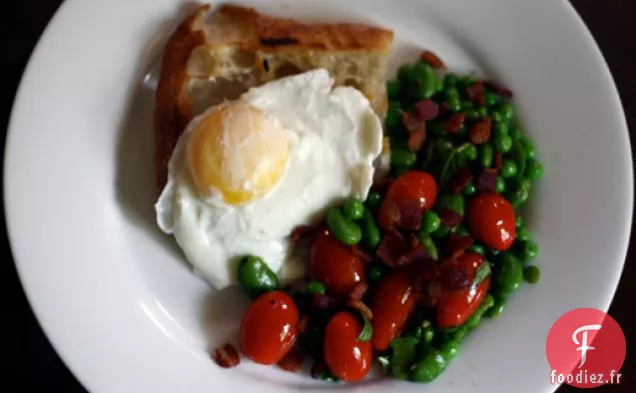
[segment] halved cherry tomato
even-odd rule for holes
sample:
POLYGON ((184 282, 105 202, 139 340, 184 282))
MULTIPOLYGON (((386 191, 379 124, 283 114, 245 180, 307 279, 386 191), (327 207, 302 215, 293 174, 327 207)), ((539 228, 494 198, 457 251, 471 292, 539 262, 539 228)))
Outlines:
POLYGON ((444 270, 459 269, 466 273, 465 278, 469 281, 469 286, 463 289, 454 289, 447 286, 444 287, 441 297, 436 305, 436 316, 438 328, 443 329, 460 325, 466 321, 479 306, 483 300, 490 286, 490 277, 488 277, 480 283, 476 285, 472 284, 479 266, 486 262, 483 256, 473 253, 467 253, 458 257, 449 259, 443 262, 441 266, 442 276, 444 275, 444 270))
POLYGON ((484 192, 479 194, 468 202, 466 221, 470 232, 475 238, 491 248, 498 250, 506 250, 511 247, 516 237, 516 217, 514 209, 508 201, 496 192, 484 192))
POLYGON ((357 339, 362 330, 362 325, 356 316, 346 311, 342 311, 334 315, 328 324, 325 331, 323 351, 324 358, 331 372, 338 378, 344 381, 352 382, 360 380, 368 374, 372 364, 372 349, 370 341, 362 342, 357 339))
POLYGON ((438 191, 435 179, 427 173, 422 171, 408 171, 391 182, 379 209, 378 216, 378 223, 380 227, 386 230, 394 229, 417 230, 421 224, 421 214, 434 206, 438 191))
POLYGON ((372 339, 373 347, 378 350, 383 350, 387 349, 391 341, 400 334, 408 318, 411 314, 414 308, 414 294, 412 281, 407 272, 402 270, 398 270, 393 272, 381 281, 376 289, 371 307, 372 315, 373 335, 372 339))
POLYGON ((297 308, 292 298, 286 293, 282 291, 272 291, 264 294, 253 301, 242 319, 240 335, 240 347, 243 354, 254 362, 266 365, 270 365, 278 362, 286 355, 295 343, 298 333, 297 327, 299 316, 297 308))
POLYGON ((311 275, 316 279, 320 281, 331 291, 336 294, 344 296, 349 295, 358 283, 364 282, 365 278, 365 268, 364 263, 359 256, 355 254, 353 248, 343 244, 330 235, 327 231, 322 231, 317 237, 311 247, 310 262, 311 275))

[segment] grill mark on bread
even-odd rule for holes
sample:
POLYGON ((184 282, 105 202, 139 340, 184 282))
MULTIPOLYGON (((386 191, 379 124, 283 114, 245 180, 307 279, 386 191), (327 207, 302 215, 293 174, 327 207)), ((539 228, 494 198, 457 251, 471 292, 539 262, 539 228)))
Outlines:
POLYGON ((298 43, 298 40, 294 38, 261 38, 260 41, 261 45, 271 47, 284 46, 289 45, 293 45, 298 43))

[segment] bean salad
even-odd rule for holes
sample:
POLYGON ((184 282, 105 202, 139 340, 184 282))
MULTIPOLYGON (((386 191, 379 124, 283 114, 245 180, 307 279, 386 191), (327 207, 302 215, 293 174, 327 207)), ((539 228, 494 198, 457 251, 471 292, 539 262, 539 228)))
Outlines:
MULTIPOLYGON (((286 371, 297 371, 306 360, 310 360, 312 377, 334 382, 362 380, 376 364, 386 376, 417 382, 430 382, 440 375, 458 355, 463 339, 486 319, 498 317, 524 281, 534 284, 540 280, 540 268, 531 264, 539 250, 520 212, 544 171, 532 142, 517 121, 512 92, 502 85, 470 75, 457 75, 446 71, 444 63, 433 53, 426 50, 415 63, 401 66, 396 79, 387 83, 389 102, 385 127, 391 150, 390 175, 374 185, 365 201, 350 199, 329 211, 324 222, 312 228, 297 228, 291 240, 308 243, 308 278, 290 287, 282 288, 267 264, 258 256, 246 256, 239 265, 238 277, 243 290, 253 300, 242 321, 240 336, 240 353, 258 364, 277 364, 286 371)), ((217 362, 228 367, 238 364, 236 351, 226 345, 216 351, 217 362)))

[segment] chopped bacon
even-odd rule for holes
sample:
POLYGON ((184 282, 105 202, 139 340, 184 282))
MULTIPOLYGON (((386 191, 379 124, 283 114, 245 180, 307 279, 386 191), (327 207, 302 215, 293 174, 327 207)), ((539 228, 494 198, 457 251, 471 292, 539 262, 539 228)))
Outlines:
POLYGON ((501 152, 496 152, 494 156, 494 169, 497 171, 501 169, 503 162, 503 156, 501 152))
POLYGON ((347 306, 360 312, 362 316, 369 320, 372 320, 373 315, 371 309, 365 304, 362 301, 358 300, 350 300, 347 302, 347 306))
POLYGON ((356 284, 350 295, 350 299, 353 300, 362 300, 362 299, 366 293, 369 287, 369 285, 364 283, 359 283, 357 284, 356 284))
POLYGON ((396 266, 400 258, 409 251, 409 247, 402 235, 398 231, 393 231, 386 234, 381 241, 376 252, 378 256, 387 266, 394 267, 396 266))
POLYGON ((485 191, 493 191, 496 189, 497 173, 496 171, 489 170, 485 170, 475 179, 475 186, 476 190, 480 192, 485 191))
POLYGON ((497 83, 490 81, 484 81, 483 83, 486 88, 496 94, 504 98, 508 99, 513 98, 513 92, 509 89, 497 83))
POLYGON ((466 93, 471 101, 478 105, 483 106, 485 103, 483 81, 478 81, 466 89, 466 93))
POLYGON ((443 291, 443 287, 440 280, 431 280, 428 285, 425 294, 428 298, 428 304, 430 307, 434 306, 442 295, 443 291))
POLYGON ((425 62, 429 64, 432 68, 437 69, 441 69, 445 68, 445 65, 441 59, 434 53, 430 51, 423 51, 420 55, 420 59, 425 62))
POLYGON ((237 350, 231 345, 226 343, 225 345, 214 350, 213 358, 218 365, 224 368, 231 368, 236 366, 240 363, 240 359, 237 350))
POLYGON ((466 270, 454 264, 447 264, 443 263, 441 269, 440 277, 443 284, 446 288, 453 290, 459 290, 469 288, 472 284, 470 276, 466 270))
POLYGON ((403 115, 402 121, 405 127, 409 134, 409 141, 408 146, 410 151, 415 151, 419 150, 422 146, 425 140, 426 136, 426 121, 421 119, 417 116, 408 112, 403 115))
POLYGON ((316 229, 316 226, 302 225, 294 228, 291 233, 290 238, 293 243, 297 243, 300 239, 306 236, 310 236, 316 229))
POLYGON ((426 131, 424 130, 418 130, 420 131, 412 132, 409 134, 408 143, 408 147, 409 151, 414 152, 420 150, 423 146, 426 139, 426 131))
POLYGON ((484 119, 472 125, 469 130, 469 137, 470 141, 474 144, 482 144, 488 142, 491 136, 492 126, 492 119, 489 117, 485 117, 484 119))
POLYGON ((398 228, 407 231, 416 231, 420 229, 422 217, 423 214, 420 201, 415 199, 407 199, 393 200, 386 198, 380 208, 378 219, 378 223, 382 229, 396 229, 398 228))
POLYGON ((447 243, 447 247, 448 253, 454 257, 457 257, 461 255, 474 243, 473 239, 469 236, 460 236, 452 234, 449 238, 447 243))
POLYGON ((442 126, 445 131, 449 133, 455 133, 459 132, 463 124, 464 124, 465 118, 464 114, 460 113, 455 113, 449 118, 443 122, 442 126))
POLYGON ((367 253, 362 250, 358 247, 352 247, 352 253, 363 262, 367 262, 371 261, 372 257, 367 253))
POLYGON ((415 109, 420 120, 429 121, 434 119, 438 117, 439 113, 439 108, 438 104, 434 101, 429 99, 419 101, 415 105, 415 109))
POLYGON ((303 334, 302 333, 306 332, 308 326, 309 320, 309 316, 305 315, 299 321, 297 325, 297 328, 299 332, 299 333, 303 334))
POLYGON ((442 224, 448 228, 454 228, 462 222, 463 218, 462 216, 454 211, 447 208, 442 208, 439 214, 442 224))
POLYGON ((278 362, 278 366, 282 369, 289 372, 296 372, 302 365, 304 361, 305 355, 299 350, 294 348, 278 362))
POLYGON ((461 192, 464 188, 470 184, 473 178, 472 173, 466 168, 460 167, 453 176, 450 181, 448 186, 450 191, 453 193, 457 193, 461 192))
POLYGON ((413 263, 425 261, 430 257, 427 251, 424 247, 420 245, 413 249, 412 249, 400 257, 397 262, 397 266, 404 266, 413 264, 413 263))

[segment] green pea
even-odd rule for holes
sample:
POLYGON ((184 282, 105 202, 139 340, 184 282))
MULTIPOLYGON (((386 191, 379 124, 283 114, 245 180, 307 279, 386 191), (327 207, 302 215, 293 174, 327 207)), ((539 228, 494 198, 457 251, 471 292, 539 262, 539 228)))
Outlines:
POLYGON ((503 193, 504 192, 506 188, 506 184, 504 179, 500 176, 497 176, 496 183, 496 192, 501 193, 503 193))
POLYGON ((425 355, 423 359, 412 366, 411 379, 417 382, 431 382, 443 372, 447 366, 448 362, 444 355, 439 351, 434 350, 425 355))
POLYGON ((500 175, 505 179, 514 177, 517 173, 517 167, 514 161, 510 160, 504 160, 500 169, 500 175))
POLYGON ((325 285, 318 281, 310 281, 306 286, 306 293, 309 295, 313 295, 311 296, 318 294, 324 295, 326 293, 326 289, 325 285))
POLYGON ((402 110, 399 101, 390 101, 389 104, 386 116, 386 124, 388 128, 394 128, 400 125, 402 120, 402 110))
POLYGON ((521 141, 523 145, 527 158, 534 158, 536 153, 535 147, 533 143, 527 138, 522 138, 521 141))
POLYGON ((388 98, 391 99, 396 99, 399 97, 400 91, 400 85, 398 81, 388 81, 386 85, 388 98))
POLYGON ((449 88, 445 90, 444 95, 447 101, 448 100, 459 100, 460 98, 460 96, 458 90, 454 88, 449 88))
POLYGON ((502 293, 512 293, 518 289, 523 279, 523 271, 521 262, 511 253, 507 252, 503 252, 498 255, 497 267, 493 276, 496 286, 502 293))
POLYGON ((516 228, 520 228, 524 226, 524 220, 522 216, 517 214, 515 222, 516 228))
POLYGON ((509 125, 505 122, 495 122, 494 127, 494 129, 495 133, 502 134, 508 134, 509 132, 509 125))
POLYGON ((431 211, 427 211, 423 216, 422 223, 422 229, 428 233, 432 233, 436 231, 440 227, 441 221, 439 216, 435 212, 431 211))
POLYGON ((530 240, 519 242, 519 248, 518 255, 522 262, 525 263, 529 262, 534 259, 537 255, 539 250, 537 243, 530 240))
POLYGON ((366 273, 368 281, 373 284, 380 282, 384 274, 385 269, 384 269, 383 265, 377 264, 369 264, 366 273))
POLYGON ((438 198, 436 204, 436 208, 440 210, 445 208, 450 210, 464 217, 465 205, 464 199, 460 194, 442 193, 438 198))
POLYGON ((543 167, 541 163, 533 159, 529 159, 527 162, 526 171, 526 175, 529 179, 533 180, 537 180, 542 176, 543 172, 543 167))
POLYGON ((472 244, 468 249, 468 251, 484 256, 486 255, 486 248, 478 244, 472 244))
POLYGON ((334 208, 328 212, 326 222, 334 237, 341 242, 348 245, 355 245, 359 243, 362 237, 361 229, 357 224, 347 219, 339 209, 334 208))
POLYGON ((531 234, 529 230, 525 227, 519 227, 517 231, 517 240, 520 241, 527 241, 531 239, 531 234))
POLYGON ((513 207, 517 208, 527 201, 529 197, 532 183, 529 179, 517 179, 511 181, 510 187, 507 187, 511 190, 506 193, 506 199, 508 199, 513 207))
POLYGON ((480 151, 480 163, 483 168, 490 168, 492 164, 493 158, 493 148, 491 144, 487 143, 480 145, 479 149, 480 151))
POLYGON ((494 146, 496 150, 504 154, 510 151, 512 147, 513 143, 512 138, 508 135, 504 133, 496 133, 494 136, 494 146))
POLYGON ((349 198, 345 203, 343 207, 343 211, 346 217, 350 220, 357 220, 362 218, 365 209, 364 204, 360 201, 354 198, 349 198))
POLYGON ((487 293, 482 302, 465 323, 465 326, 471 329, 476 327, 481 323, 481 319, 485 312, 493 306, 495 301, 491 294, 487 293))
POLYGON ((362 234, 362 241, 364 245, 371 249, 375 249, 380 242, 381 238, 381 234, 374 217, 370 210, 363 208, 363 213, 361 218, 359 224, 362 234))
POLYGON ((408 379, 408 366, 412 363, 413 359, 416 355, 418 340, 414 337, 403 336, 392 340, 390 344, 392 352, 391 361, 391 372, 394 377, 398 379, 408 379))
POLYGON ((416 84, 418 88, 417 92, 418 97, 422 99, 430 99, 434 95, 437 90, 438 83, 438 79, 435 71, 432 67, 425 63, 421 62, 415 64, 414 68, 416 84))
POLYGON ((240 261, 238 272, 238 279, 241 287, 250 297, 255 298, 266 292, 277 290, 279 287, 279 282, 276 275, 261 258, 253 256, 247 256, 240 261))
POLYGON ((495 292, 493 296, 494 298, 494 302, 493 306, 486 311, 485 316, 489 318, 493 318, 497 317, 502 313, 505 308, 507 302, 507 298, 505 294, 499 292, 495 292))
POLYGON ((449 99, 447 102, 448 107, 450 111, 456 113, 461 111, 462 109, 461 103, 459 99, 449 99))
MULTIPOLYGON (((418 233, 418 239, 420 243, 426 250, 430 258, 436 261, 439 259, 439 253, 437 247, 435 243, 425 230, 420 230, 418 233)), ((440 227, 434 233, 434 234, 443 229, 445 227, 440 227)))
POLYGON ((413 67, 408 64, 404 64, 398 68, 398 81, 404 84, 408 84, 412 82, 413 76, 413 67))
POLYGON ((513 144, 511 152, 512 157, 516 164, 517 168, 517 178, 521 178, 524 174, 526 166, 527 158, 526 152, 520 140, 515 140, 513 144))
POLYGON ((435 149, 437 154, 442 161, 446 161, 450 156, 454 150, 454 146, 452 141, 447 137, 440 137, 435 139, 435 149))
POLYGON ((464 324, 456 329, 453 333, 452 336, 452 340, 459 342, 467 335, 470 329, 464 324))
POLYGON ((473 102, 468 100, 465 100, 461 101, 461 107, 463 111, 471 110, 474 109, 474 105, 475 106, 473 102))
POLYGON ((469 196, 474 195, 476 192, 476 188, 475 186, 472 182, 466 186, 463 191, 464 191, 465 194, 469 196))
POLYGON ((473 123, 478 121, 481 119, 480 115, 478 111, 474 109, 467 109, 464 114, 467 121, 473 123))
POLYGON ((515 112, 514 107, 511 103, 507 102, 505 102, 500 105, 499 110, 504 118, 505 120, 510 121, 513 119, 514 115, 515 112))
POLYGON ((528 283, 535 284, 539 282, 540 278, 540 269, 536 266, 533 265, 525 267, 523 272, 524 278, 528 283))
POLYGON ((519 140, 519 139, 524 137, 523 134, 523 133, 520 129, 515 127, 515 128, 510 129, 509 134, 513 139, 513 141, 519 140))
POLYGON ((466 76, 460 77, 457 84, 459 88, 464 89, 465 89, 470 86, 471 86, 477 82, 477 78, 473 75, 468 75, 466 76))
POLYGON ((458 342, 451 340, 447 340, 441 345, 440 350, 441 352, 444 356, 449 362, 456 358, 459 353, 460 348, 460 344, 458 342))
POLYGON ((367 206, 371 209, 376 209, 380 205, 382 197, 380 193, 376 191, 370 191, 365 202, 367 206))
POLYGON ((452 88, 456 87, 457 84, 459 79, 457 75, 450 73, 449 73, 444 76, 444 84, 445 88, 452 88))
POLYGON ((467 144, 465 148, 462 151, 463 156, 467 158, 469 161, 473 161, 477 158, 478 154, 477 148, 472 144, 467 144))
POLYGON ((391 154, 391 167, 403 169, 404 168, 408 169, 412 167, 415 163, 417 159, 416 153, 409 151, 405 149, 392 149, 391 154))
POLYGON ((497 105, 499 101, 499 96, 491 92, 485 92, 484 95, 484 101, 486 106, 489 107, 493 107, 497 105))
POLYGON ((489 115, 488 110, 486 107, 481 107, 477 109, 477 111, 481 119, 485 118, 489 115))
POLYGON ((444 225, 442 225, 431 235, 437 238, 440 238, 448 236, 450 232, 450 229, 444 225))
POLYGON ((493 110, 492 112, 491 110, 490 116, 495 125, 499 124, 500 123, 504 123, 505 121, 502 116, 501 112, 497 111, 498 110, 493 110))

